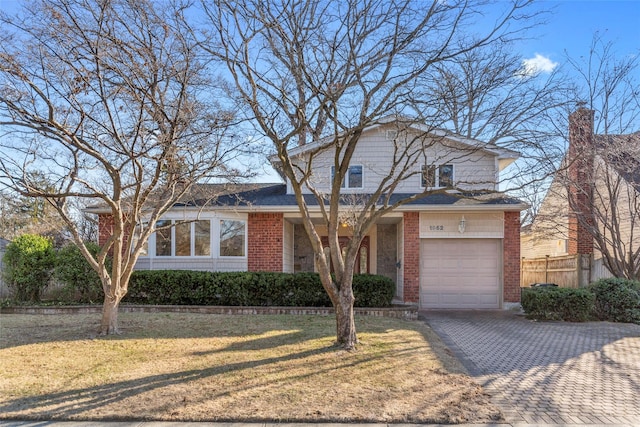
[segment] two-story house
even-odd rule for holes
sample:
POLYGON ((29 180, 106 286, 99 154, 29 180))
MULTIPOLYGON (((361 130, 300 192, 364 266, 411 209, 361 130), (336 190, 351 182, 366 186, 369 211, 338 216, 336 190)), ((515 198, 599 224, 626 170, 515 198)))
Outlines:
MULTIPOLYGON (((498 173, 517 158, 517 153, 444 132, 430 130, 413 123, 402 132, 431 139, 419 161, 408 166, 416 171, 398 185, 391 197, 397 199, 428 190, 435 190, 381 217, 363 240, 358 256, 356 272, 380 274, 390 277, 397 285, 396 298, 397 302, 416 303, 422 308, 500 308, 520 300, 520 211, 526 207, 520 201, 506 197, 497 191, 498 173)), ((175 206, 162 221, 190 221, 151 235, 146 253, 137 262, 137 269, 187 269, 217 271, 251 271, 312 272, 315 268, 313 254, 290 183, 234 185, 197 185, 189 201, 175 206), (217 194, 214 199, 205 194, 217 194)), ((392 122, 381 122, 364 129, 341 189, 342 194, 353 195, 353 200, 372 193, 382 179, 390 173, 399 130, 392 122)), ((308 162, 309 153, 314 153, 312 183, 317 192, 328 191, 333 171, 333 153, 330 148, 319 151, 320 141, 295 148, 289 154, 299 162, 308 162)), ((309 192, 305 195, 311 214, 321 219, 317 200, 309 192)), ((109 217, 103 214, 99 217, 101 240, 109 234, 109 217)), ((345 243, 351 236, 346 222, 340 231, 345 243)), ((346 211, 358 206, 347 198, 342 208, 346 211)), ((277 156, 270 159, 275 169, 279 169, 277 156)))

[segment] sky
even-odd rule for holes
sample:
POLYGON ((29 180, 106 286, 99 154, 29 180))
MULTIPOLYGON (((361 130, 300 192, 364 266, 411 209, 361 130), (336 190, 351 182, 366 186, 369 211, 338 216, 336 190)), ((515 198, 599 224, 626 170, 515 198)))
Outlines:
POLYGON ((551 11, 547 19, 549 23, 535 30, 539 35, 522 43, 520 47, 523 60, 537 58, 536 62, 548 65, 552 63, 561 63, 565 56, 565 52, 572 58, 587 56, 594 33, 598 32, 604 40, 614 43, 617 55, 623 56, 635 54, 640 54, 640 0, 565 0, 561 1, 540 1, 536 4, 538 8, 551 11))
MULTIPOLYGON (((640 0, 567 0, 553 1, 541 0, 536 3, 536 7, 541 10, 551 10, 547 24, 535 30, 535 38, 522 43, 520 47, 523 59, 533 59, 547 65, 561 62, 566 51, 573 58, 588 54, 588 49, 593 35, 596 31, 603 35, 604 39, 615 43, 618 51, 621 55, 636 53, 640 50, 640 0)), ((0 10, 12 13, 17 10, 22 2, 18 0, 0 0, 0 10)))
MULTIPOLYGON (((614 42, 616 56, 640 55, 640 0, 540 0, 534 4, 537 9, 550 11, 546 18, 547 23, 534 29, 529 38, 518 43, 515 47, 521 55, 526 67, 544 72, 549 71, 563 62, 567 55, 574 59, 588 56, 594 33, 599 33, 604 42, 614 42)), ((16 11, 22 2, 18 0, 0 0, 0 11, 11 13, 16 11)), ((268 167, 267 172, 261 180, 277 181, 275 173, 268 167)))

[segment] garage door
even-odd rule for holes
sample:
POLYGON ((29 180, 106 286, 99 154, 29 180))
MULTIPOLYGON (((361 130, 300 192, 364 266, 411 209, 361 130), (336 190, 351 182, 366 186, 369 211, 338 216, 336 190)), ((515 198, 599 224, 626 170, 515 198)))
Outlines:
POLYGON ((499 308, 501 303, 500 280, 501 267, 500 262, 501 258, 500 253, 501 245, 499 239, 421 239, 420 304, 421 308, 451 308, 480 309, 499 308))

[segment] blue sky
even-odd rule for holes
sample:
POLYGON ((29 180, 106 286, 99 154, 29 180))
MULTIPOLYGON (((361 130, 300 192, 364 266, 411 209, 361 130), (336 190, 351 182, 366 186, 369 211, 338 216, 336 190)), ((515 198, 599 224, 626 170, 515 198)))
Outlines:
MULTIPOLYGON (((530 60, 548 66, 555 63, 562 63, 566 53, 574 58, 587 55, 594 33, 599 32, 604 40, 615 43, 617 54, 622 56, 636 54, 640 54, 640 0, 562 0, 556 1, 540 0, 535 5, 540 10, 550 10, 547 19, 548 23, 535 29, 531 34, 532 38, 519 44, 518 47, 524 60, 530 60)), ((19 8, 21 0, 0 0, 0 10, 11 13, 19 8)))
MULTIPOLYGON (((533 40, 522 44, 522 55, 526 58, 532 58, 537 53, 556 62, 561 61, 565 48, 572 57, 586 54, 594 32, 599 31, 603 34, 605 39, 615 42, 618 47, 620 54, 629 54, 640 49, 640 0, 569 0, 553 1, 539 0, 536 8, 547 10, 553 10, 548 19, 548 24, 535 31, 540 34, 533 40)), ((11 12, 15 11, 22 1, 16 0, 0 0, 0 10, 11 12)))
POLYGON ((548 15, 548 23, 535 31, 540 35, 531 40, 526 41, 521 44, 521 51, 523 59, 534 58, 537 54, 554 62, 562 62, 566 51, 573 59, 588 55, 590 45, 594 32, 599 32, 603 39, 614 43, 617 55, 623 56, 635 54, 640 54, 640 0, 565 0, 561 1, 538 1, 537 8, 553 11, 548 15))

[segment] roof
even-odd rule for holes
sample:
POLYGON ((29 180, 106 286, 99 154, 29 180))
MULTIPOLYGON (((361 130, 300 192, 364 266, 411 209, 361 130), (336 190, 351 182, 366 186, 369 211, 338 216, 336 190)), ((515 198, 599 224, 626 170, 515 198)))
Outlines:
POLYGON ((631 134, 617 135, 595 135, 594 140, 598 154, 610 165, 615 169, 617 173, 640 193, 640 131, 631 134))
MULTIPOLYGON (((255 208, 278 208, 297 207, 297 202, 294 194, 287 194, 285 184, 277 183, 266 183, 264 184, 252 184, 236 185, 220 189, 225 192, 217 197, 208 199, 190 198, 179 203, 174 206, 195 207, 209 206, 214 207, 255 208)), ((436 192, 412 201, 403 206, 408 207, 450 207, 454 208, 463 207, 474 208, 481 207, 490 207, 502 209, 508 208, 518 210, 523 206, 522 202, 517 199, 508 197, 501 193, 489 192, 461 193, 448 192, 436 192)), ((342 201, 342 205, 347 206, 353 204, 353 200, 361 200, 371 198, 371 194, 345 194, 342 201)), ((412 193, 394 193, 390 198, 390 205, 413 195, 412 193)), ((304 198, 308 206, 319 206, 318 201, 314 195, 305 193, 304 198)), ((213 187, 204 193, 214 193, 213 187)), ((201 190, 206 184, 198 186, 201 190)), ((221 184, 212 184, 218 188, 221 184)))

